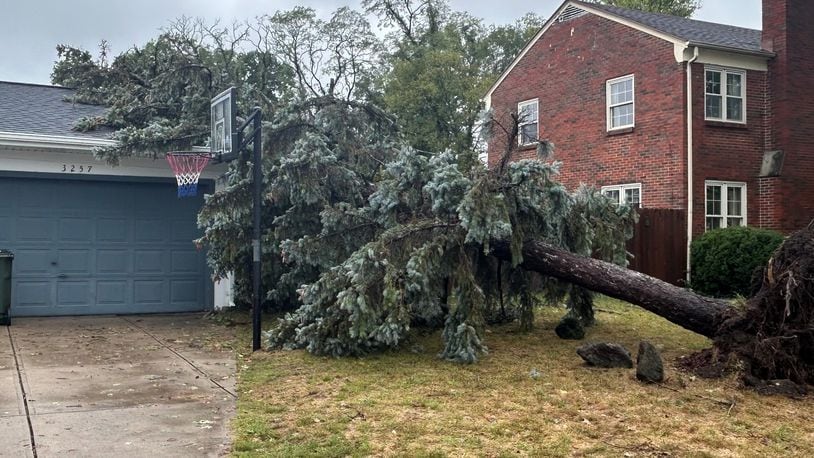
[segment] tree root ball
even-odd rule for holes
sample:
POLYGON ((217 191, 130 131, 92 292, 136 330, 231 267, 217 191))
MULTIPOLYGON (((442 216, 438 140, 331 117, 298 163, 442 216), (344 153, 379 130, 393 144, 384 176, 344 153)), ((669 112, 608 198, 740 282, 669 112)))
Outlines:
POLYGON ((723 353, 735 354, 744 364, 745 374, 744 380, 756 380, 771 381, 776 387, 779 380, 789 380, 799 385, 814 384, 814 221, 809 227, 790 236, 774 254, 765 268, 760 289, 747 303, 746 310, 733 309, 723 320, 715 339, 716 348, 723 353))

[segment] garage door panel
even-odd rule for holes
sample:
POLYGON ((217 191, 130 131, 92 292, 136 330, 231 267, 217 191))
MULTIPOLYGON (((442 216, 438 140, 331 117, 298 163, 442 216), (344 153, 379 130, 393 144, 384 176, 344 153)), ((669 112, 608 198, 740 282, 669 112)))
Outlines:
POLYGON ((164 202, 168 199, 174 199, 178 200, 177 195, 168 196, 166 189, 157 187, 144 187, 140 189, 138 198, 134 200, 132 207, 133 214, 152 216, 156 214, 156 202, 164 202))
POLYGON ((40 185, 28 186, 23 189, 19 189, 16 196, 20 210, 30 210, 34 211, 44 209, 52 208, 55 202, 54 197, 54 187, 45 182, 40 185))
POLYGON ((160 304, 166 301, 165 296, 165 290, 166 280, 134 280, 134 303, 138 305, 141 304, 160 304))
POLYGON ((82 274, 89 276, 93 271, 91 263, 92 258, 90 249, 62 249, 58 251, 58 261, 56 267, 59 272, 63 274, 82 274))
POLYGON ((17 190, 16 186, 13 186, 9 180, 0 179, 0 196, 4 197, 0 201, 0 209, 7 209, 12 207, 13 203, 17 201, 17 190))
POLYGON ((18 249, 13 251, 15 256, 13 263, 13 272, 14 276, 28 276, 35 275, 40 276, 53 273, 53 263, 55 260, 51 250, 39 249, 18 249))
POLYGON ((125 218, 98 218, 96 225, 96 241, 104 243, 126 243, 129 239, 129 221, 125 218))
POLYGON ((88 280, 84 281, 61 281, 57 282, 56 293, 56 303, 57 307, 91 307, 93 295, 92 282, 88 280))
POLYGON ((102 200, 102 194, 110 194, 109 190, 106 191, 103 183, 86 182, 85 186, 65 186, 60 189, 58 197, 60 207, 66 210, 75 210, 80 211, 88 208, 88 202, 92 202, 102 200))
POLYGON ((101 249, 97 251, 96 260, 96 274, 129 274, 130 258, 128 250, 118 249, 101 249))
POLYGON ((123 183, 112 183, 98 182, 87 184, 95 188, 91 202, 93 203, 93 211, 98 214, 115 215, 120 215, 125 216, 131 213, 133 199, 131 185, 123 183))
POLYGON ((96 303, 102 305, 123 305, 127 304, 130 294, 129 281, 123 280, 116 281, 98 280, 96 287, 96 303))
POLYGON ((59 220, 58 240, 62 242, 85 243, 89 243, 93 241, 94 230, 94 223, 91 218, 83 217, 66 217, 59 220))
POLYGON ((51 282, 39 281, 15 281, 13 285, 13 292, 16 298, 13 302, 11 311, 13 312, 15 307, 49 308, 52 302, 52 286, 51 282))
POLYGON ((193 220, 193 222, 185 220, 174 220, 171 225, 172 231, 171 233, 173 242, 177 242, 190 243, 198 237, 198 230, 193 220))
POLYGON ((185 274, 198 272, 201 266, 199 257, 197 252, 185 250, 174 250, 171 254, 172 261, 171 262, 172 274, 179 274, 177 273, 185 274))
POLYGON ((51 217, 41 216, 34 217, 28 216, 26 217, 19 217, 17 220, 17 240, 21 242, 49 242, 53 240, 55 223, 51 217))
POLYGON ((167 231, 168 233, 166 222, 160 219, 138 219, 135 224, 135 242, 140 243, 150 243, 163 242, 167 240, 167 231))
POLYGON ((137 274, 160 274, 164 272, 164 267, 166 264, 165 255, 164 257, 165 251, 159 250, 136 249, 134 252, 134 272, 137 274))
POLYGON ((192 279, 190 280, 172 280, 170 283, 170 301, 173 303, 184 303, 197 302, 199 299, 199 293, 201 289, 201 285, 199 280, 192 279))

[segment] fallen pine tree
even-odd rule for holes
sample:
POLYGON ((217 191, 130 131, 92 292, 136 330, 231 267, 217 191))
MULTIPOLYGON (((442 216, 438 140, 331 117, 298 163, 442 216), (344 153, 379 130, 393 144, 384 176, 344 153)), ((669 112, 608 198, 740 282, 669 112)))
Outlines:
MULTIPOLYGON (((448 152, 436 154, 401 147, 365 192, 370 192, 364 205, 326 204, 319 213, 322 226, 316 234, 283 241, 278 250, 290 278, 297 272, 310 274, 313 280, 297 288, 298 305, 265 334, 269 348, 302 348, 320 356, 358 356, 403 345, 414 327, 443 328, 441 358, 460 363, 473 363, 486 353, 485 330, 487 323, 518 321, 522 330, 533 327, 535 305, 540 301, 568 305, 568 319, 589 327, 593 320, 590 292, 597 292, 636 304, 683 327, 713 339, 716 351, 710 353, 712 363, 743 361, 746 374, 762 381, 785 379, 801 385, 814 382, 813 343, 810 312, 814 278, 812 227, 793 236, 779 249, 767 270, 765 286, 743 311, 726 301, 709 298, 626 269, 626 241, 631 237, 636 216, 632 207, 615 203, 595 189, 583 186, 571 192, 556 180, 562 164, 552 160, 553 145, 540 141, 536 159, 510 160, 517 141, 517 115, 506 132, 506 152, 491 168, 461 166, 461 158, 448 152), (614 263, 589 258, 591 254, 614 263)), ((300 165, 310 167, 311 159, 285 162, 286 167, 297 165, 286 183, 302 183, 300 165)), ((346 176, 344 168, 325 164, 327 183, 346 176)), ((309 143, 294 153, 312 151, 309 143)), ((296 215, 300 207, 292 207, 286 214, 296 215)))
MULTIPOLYGON (((757 294, 748 300, 745 308, 737 308, 729 301, 706 297, 646 275, 603 261, 574 254, 539 241, 528 241, 523 246, 523 268, 562 280, 642 307, 684 328, 713 339, 714 351, 708 353, 709 363, 716 364, 734 357, 743 363, 746 382, 770 392, 770 386, 784 386, 770 381, 789 380, 798 385, 814 384, 814 221, 808 227, 790 236, 775 253, 766 266, 761 287, 757 294)), ((494 254, 501 259, 511 260, 511 251, 508 243, 495 243, 494 254)))

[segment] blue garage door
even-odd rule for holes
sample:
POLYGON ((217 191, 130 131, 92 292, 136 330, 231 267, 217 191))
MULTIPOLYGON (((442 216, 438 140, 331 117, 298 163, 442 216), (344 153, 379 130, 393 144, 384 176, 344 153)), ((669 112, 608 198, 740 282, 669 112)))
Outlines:
POLYGON ((199 236, 195 216, 203 198, 177 199, 173 183, 147 183, 0 177, 0 247, 14 251, 11 315, 32 316, 147 313, 193 311, 211 308, 211 289, 203 252, 196 249, 191 240, 199 236))

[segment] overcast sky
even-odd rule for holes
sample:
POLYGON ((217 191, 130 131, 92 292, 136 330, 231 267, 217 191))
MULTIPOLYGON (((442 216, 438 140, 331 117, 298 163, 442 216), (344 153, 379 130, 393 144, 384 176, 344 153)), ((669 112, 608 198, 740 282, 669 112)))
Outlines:
MULTIPOLYGON (((342 5, 359 8, 360 0, 1 0, 3 12, 0 16, 0 81, 12 81, 49 84, 51 67, 56 59, 55 45, 62 43, 95 51, 99 42, 104 39, 110 43, 114 55, 134 45, 141 45, 157 34, 158 30, 171 20, 180 16, 201 17, 211 19, 221 18, 229 22, 302 5, 313 7, 323 18, 342 5)), ((466 11, 491 23, 509 23, 529 11, 548 18, 563 0, 538 0, 534 2, 515 0, 450 0, 453 9, 466 11)), ((735 25, 757 29, 761 28, 760 0, 703 0, 703 6, 696 14, 695 19, 735 25)))

